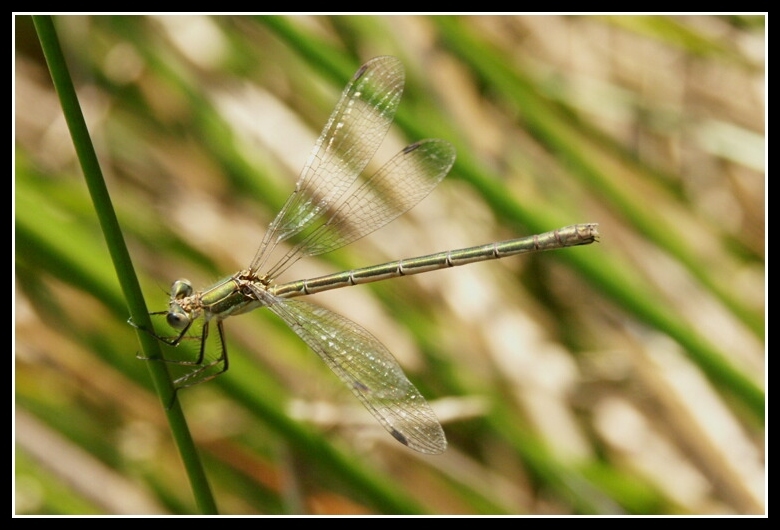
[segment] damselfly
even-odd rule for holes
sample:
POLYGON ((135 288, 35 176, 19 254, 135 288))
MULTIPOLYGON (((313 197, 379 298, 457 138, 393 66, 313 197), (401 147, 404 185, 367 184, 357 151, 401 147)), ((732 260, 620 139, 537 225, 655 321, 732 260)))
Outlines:
POLYGON ((421 201, 447 175, 455 160, 455 149, 441 139, 426 139, 407 146, 362 184, 357 180, 381 144, 391 124, 403 91, 404 69, 395 57, 381 56, 364 64, 345 88, 298 179, 294 192, 274 219, 249 267, 203 290, 195 292, 188 280, 180 279, 173 283, 168 310, 152 314, 163 315, 178 334, 169 339, 154 335, 175 347, 196 328, 200 351, 194 361, 172 361, 192 368, 174 382, 177 389, 212 379, 229 368, 223 320, 264 306, 283 320, 322 359, 396 440, 421 453, 439 454, 448 446, 443 430, 431 407, 408 379, 390 352, 366 330, 348 319, 326 309, 294 298, 324 291, 524 253, 592 243, 598 239, 597 224, 579 224, 533 236, 413 258, 281 284, 275 283, 276 278, 302 257, 320 255, 342 247, 382 227, 421 201), (216 323, 220 351, 213 359, 206 355, 209 326, 216 323), (291 246, 279 246, 289 240, 291 246))

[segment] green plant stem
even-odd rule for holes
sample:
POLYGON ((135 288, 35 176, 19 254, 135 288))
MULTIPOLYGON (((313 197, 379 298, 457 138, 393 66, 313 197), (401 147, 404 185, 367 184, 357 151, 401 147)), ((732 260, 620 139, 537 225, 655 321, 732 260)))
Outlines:
MULTIPOLYGON (((102 173, 58 39, 51 16, 34 16, 33 20, 42 48, 73 142, 113 263, 133 321, 143 328, 152 329, 145 302, 108 193, 102 173)), ((148 367, 158 394, 166 410, 166 415, 175 441, 186 469, 197 504, 202 513, 215 514, 217 510, 215 502, 181 408, 175 399, 174 390, 165 364, 161 362, 148 362, 148 367)), ((162 357, 157 341, 149 334, 139 330, 138 334, 144 356, 151 359, 158 359, 162 357)))

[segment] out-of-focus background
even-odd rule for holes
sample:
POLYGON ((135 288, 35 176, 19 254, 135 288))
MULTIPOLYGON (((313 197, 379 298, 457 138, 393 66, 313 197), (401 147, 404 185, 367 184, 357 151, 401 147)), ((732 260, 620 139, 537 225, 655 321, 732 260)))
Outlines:
MULTIPOLYGON (((367 413, 314 353, 267 310, 226 320, 232 365, 226 375, 179 393, 221 514, 623 514, 765 514, 765 204, 765 18, 761 16, 256 16, 62 16, 54 20, 118 215, 151 311, 165 309, 170 283, 183 276, 200 288, 249 264, 266 227, 285 199, 346 82, 365 59, 395 54, 407 67, 406 89, 393 127, 377 157, 380 162, 411 141, 437 136, 455 144, 459 158, 449 177, 416 208, 389 226, 337 252, 296 265, 282 278, 290 280, 427 253, 523 236, 581 222, 600 222, 600 244, 473 265, 308 297, 363 325, 389 348, 441 419, 450 444, 443 456, 421 456, 396 443, 367 413)), ((30 17, 15 17, 14 265, 15 505, 16 514, 182 514, 198 512, 146 368, 116 280, 30 17)))

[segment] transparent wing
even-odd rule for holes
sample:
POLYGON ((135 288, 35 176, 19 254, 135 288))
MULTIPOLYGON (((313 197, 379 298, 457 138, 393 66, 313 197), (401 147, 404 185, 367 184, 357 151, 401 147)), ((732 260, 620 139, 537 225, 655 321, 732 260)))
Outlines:
POLYGON ((347 196, 327 218, 321 218, 300 232, 300 241, 295 245, 267 271, 266 276, 271 280, 302 257, 323 254, 344 246, 382 227, 413 207, 431 192, 446 175, 452 166, 456 156, 454 147, 446 141, 438 139, 428 139, 410 145, 396 155, 369 179, 347 196))
POLYGON ((401 62, 396 57, 382 56, 371 60, 362 66, 348 84, 315 145, 312 152, 299 177, 295 190, 270 226, 250 268, 256 272, 261 269, 273 249, 279 243, 297 234, 326 213, 350 187, 372 158, 387 133, 402 95, 405 75, 401 62))
POLYGON ((447 443, 443 430, 433 411, 419 392, 407 378, 390 352, 366 330, 348 319, 321 307, 303 301, 276 299, 269 309, 275 313, 311 347, 352 391, 364 405, 392 436, 405 445, 419 452, 429 454, 440 454, 446 449, 447 443))

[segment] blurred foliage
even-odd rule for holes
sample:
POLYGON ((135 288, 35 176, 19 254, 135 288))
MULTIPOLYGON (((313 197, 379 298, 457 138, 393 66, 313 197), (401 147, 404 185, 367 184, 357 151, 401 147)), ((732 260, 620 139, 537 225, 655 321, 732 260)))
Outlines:
MULTIPOLYGON (((451 446, 441 457, 422 457, 389 438, 306 346, 267 311, 226 320, 232 368, 218 379, 179 393, 221 514, 381 514, 765 513, 765 48, 764 16, 256 16, 61 16, 53 19, 132 258, 151 310, 165 309, 170 282, 185 275, 200 287, 249 264, 267 224, 281 206, 343 86, 362 62, 375 55, 396 55, 407 68, 406 92, 380 160, 421 137, 441 137, 456 145, 459 159, 447 180, 424 202, 392 225, 338 252, 295 266, 286 280, 525 235, 580 222, 600 222, 601 244, 469 266, 310 297, 365 326, 389 347, 442 420, 451 446)), ((17 514, 196 514, 197 508, 138 345, 128 314, 30 17, 15 17, 14 197, 15 227, 15 509, 17 514)))

